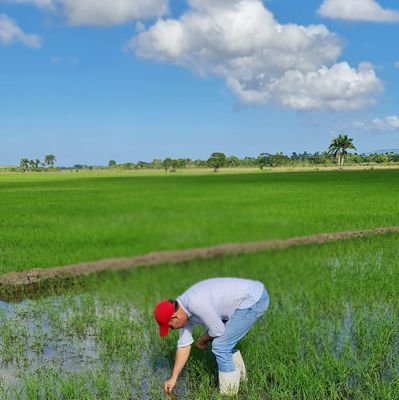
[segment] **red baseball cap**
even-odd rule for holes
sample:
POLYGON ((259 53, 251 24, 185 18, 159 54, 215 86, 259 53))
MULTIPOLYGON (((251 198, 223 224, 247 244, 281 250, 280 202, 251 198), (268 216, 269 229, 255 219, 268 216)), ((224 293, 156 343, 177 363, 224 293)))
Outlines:
POLYGON ((159 326, 159 335, 162 337, 167 336, 169 331, 169 321, 171 317, 175 311, 175 306, 173 302, 169 300, 163 300, 157 304, 154 310, 154 315, 157 322, 159 326))

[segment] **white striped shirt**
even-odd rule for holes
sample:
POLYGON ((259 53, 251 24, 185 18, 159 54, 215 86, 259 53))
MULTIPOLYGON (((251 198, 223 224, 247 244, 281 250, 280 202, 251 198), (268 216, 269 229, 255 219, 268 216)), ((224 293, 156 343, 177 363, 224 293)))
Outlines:
POLYGON ((179 339, 176 347, 184 347, 193 343, 192 331, 195 324, 204 325, 208 330, 208 335, 212 337, 218 337, 224 334, 225 328, 224 321, 228 320, 235 310, 248 308, 254 305, 260 298, 264 290, 264 286, 262 282, 252 280, 235 278, 214 278, 201 281, 191 287, 176 299, 189 318, 186 325, 179 330, 179 339))

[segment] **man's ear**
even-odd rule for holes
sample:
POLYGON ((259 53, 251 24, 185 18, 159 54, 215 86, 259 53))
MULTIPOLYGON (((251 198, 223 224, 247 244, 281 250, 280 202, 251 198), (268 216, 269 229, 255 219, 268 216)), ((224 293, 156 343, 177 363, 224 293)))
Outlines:
POLYGON ((177 317, 176 311, 175 314, 174 312, 170 318, 171 319, 176 319, 177 317))

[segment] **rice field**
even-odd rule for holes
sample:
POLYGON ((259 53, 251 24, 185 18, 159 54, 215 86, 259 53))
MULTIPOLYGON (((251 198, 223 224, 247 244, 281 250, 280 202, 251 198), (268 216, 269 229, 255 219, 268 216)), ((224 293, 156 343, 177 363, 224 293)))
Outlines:
POLYGON ((285 238, 308 234, 399 225, 398 199, 399 195, 399 170, 392 170, 271 173, 258 171, 254 173, 158 174, 79 173, 0 175, 0 273, 38 267, 46 267, 120 256, 132 256, 154 251, 199 247, 223 243, 285 238))
MULTIPOLYGON (((240 343, 240 349, 246 362, 249 379, 240 389, 238 399, 396 399, 399 392, 399 257, 398 234, 380 236, 226 257, 105 274, 77 280, 68 287, 50 287, 37 298, 0 303, 0 398, 5 400, 24 399, 166 399, 161 386, 172 368, 177 331, 160 340, 152 315, 153 306, 159 299, 175 297, 196 281, 215 276, 236 276, 262 280, 269 291, 271 302, 266 314, 240 343)), ((227 174, 146 176, 85 175, 80 177, 39 175, 0 176, 0 195, 2 207, 0 239, 0 266, 3 272, 118 256, 141 254, 153 250, 186 248, 222 243, 286 237, 321 232, 399 225, 398 186, 399 171, 384 171, 227 174)), ((216 363, 211 352, 194 349, 175 391, 176 399, 218 399, 216 363)))
MULTIPOLYGON (((266 314, 242 341, 240 347, 246 361, 250 381, 241 388, 239 399, 344 399, 360 399, 369 398, 394 399, 399 389, 399 321, 398 312, 399 264, 398 235, 385 236, 247 255, 150 268, 144 268, 122 273, 112 273, 86 279, 67 292, 48 293, 46 298, 1 306, 0 355, 3 367, 2 399, 164 399, 162 384, 171 370, 177 332, 172 332, 168 339, 159 339, 152 317, 152 306, 161 298, 174 297, 197 280, 215 276, 238 276, 262 280, 270 292, 271 304, 266 314)), ((216 366, 211 352, 194 348, 189 362, 176 388, 177 399, 218 399, 216 366)))

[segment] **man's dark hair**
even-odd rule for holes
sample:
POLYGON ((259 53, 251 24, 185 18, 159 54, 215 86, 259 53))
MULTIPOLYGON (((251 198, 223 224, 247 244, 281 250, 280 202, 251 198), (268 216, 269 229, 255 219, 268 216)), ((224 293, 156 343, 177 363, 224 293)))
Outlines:
POLYGON ((177 301, 173 299, 169 299, 169 303, 170 301, 174 306, 174 311, 177 311, 179 307, 179 305, 177 301))

